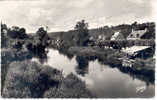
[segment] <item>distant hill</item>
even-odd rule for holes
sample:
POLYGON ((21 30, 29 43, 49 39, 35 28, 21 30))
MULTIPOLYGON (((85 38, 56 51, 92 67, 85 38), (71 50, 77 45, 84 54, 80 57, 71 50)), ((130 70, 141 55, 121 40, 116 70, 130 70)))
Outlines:
MULTIPOLYGON (((113 32, 120 31, 122 33, 125 38, 127 38, 127 37, 132 31, 132 29, 137 30, 144 30, 142 29, 147 28, 148 30, 144 36, 141 38, 146 39, 155 39, 155 23, 153 22, 146 22, 148 23, 137 24, 139 23, 127 24, 123 24, 115 26, 111 26, 111 27, 106 26, 98 28, 93 29, 89 29, 89 35, 95 38, 98 38, 99 35, 104 34, 104 35, 108 41, 109 39, 110 41, 111 36, 115 33, 113 32)), ((48 33, 50 37, 56 39, 54 38, 58 38, 57 37, 63 40, 67 40, 72 41, 73 37, 77 36, 74 34, 77 34, 77 31, 73 30, 71 30, 67 32, 52 32, 48 33)))

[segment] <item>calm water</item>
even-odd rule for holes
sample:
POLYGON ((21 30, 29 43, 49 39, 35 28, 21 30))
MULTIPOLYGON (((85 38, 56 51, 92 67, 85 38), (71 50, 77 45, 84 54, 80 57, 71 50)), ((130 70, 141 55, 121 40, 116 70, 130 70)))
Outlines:
MULTIPOLYGON (((145 80, 142 77, 141 79, 126 73, 121 72, 118 68, 112 68, 108 65, 103 65, 98 62, 98 60, 92 61, 88 61, 85 59, 81 57, 77 57, 75 56, 71 59, 70 59, 66 56, 61 54, 56 50, 50 49, 48 55, 47 54, 48 58, 43 64, 45 65, 49 65, 55 68, 63 71, 64 76, 69 75, 67 74, 73 73, 83 80, 84 81, 85 81, 87 88, 94 94, 98 97, 112 98, 131 97, 154 97, 155 87, 153 84, 145 84, 150 82, 143 81, 145 80)), ((34 59, 31 60, 34 60, 39 62, 39 60, 34 58, 34 59)))

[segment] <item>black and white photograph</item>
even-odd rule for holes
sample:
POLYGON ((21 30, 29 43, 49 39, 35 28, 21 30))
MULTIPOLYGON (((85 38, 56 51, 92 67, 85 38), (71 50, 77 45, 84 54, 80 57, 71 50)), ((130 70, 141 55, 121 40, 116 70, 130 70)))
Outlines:
POLYGON ((156 42, 156 25, 157 15, 156 17, 157 10, 156 8, 157 0, 0 0, 1 46, 1 98, 18 99, 32 98, 53 99, 57 98, 76 99, 80 98, 93 99, 91 98, 100 99, 120 99, 138 98, 142 99, 147 98, 151 99, 155 98, 155 84, 156 42))

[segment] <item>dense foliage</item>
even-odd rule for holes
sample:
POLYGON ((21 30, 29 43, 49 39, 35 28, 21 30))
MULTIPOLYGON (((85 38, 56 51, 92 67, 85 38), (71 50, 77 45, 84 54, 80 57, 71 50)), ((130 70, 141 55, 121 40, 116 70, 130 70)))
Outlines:
POLYGON ((87 39, 88 41, 88 23, 85 22, 85 20, 81 20, 83 21, 78 21, 74 29, 78 31, 77 38, 76 37, 77 45, 82 46, 86 45, 87 39))

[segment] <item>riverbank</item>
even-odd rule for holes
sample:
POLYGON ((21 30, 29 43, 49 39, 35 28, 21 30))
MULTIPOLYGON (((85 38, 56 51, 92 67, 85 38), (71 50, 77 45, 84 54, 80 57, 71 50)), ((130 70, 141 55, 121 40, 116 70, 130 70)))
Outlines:
MULTIPOLYGON (((123 59, 119 59, 122 58, 126 58, 126 54, 125 53, 114 49, 107 48, 103 49, 105 48, 91 47, 70 47, 68 50, 68 52, 74 55, 82 56, 90 60, 91 59, 97 59, 102 62, 102 63, 107 64, 114 66, 121 66, 122 64, 123 59)), ((154 58, 150 58, 146 59, 135 58, 134 60, 135 60, 133 64, 133 67, 131 68, 138 70, 151 70, 155 71, 155 60, 154 58)))

